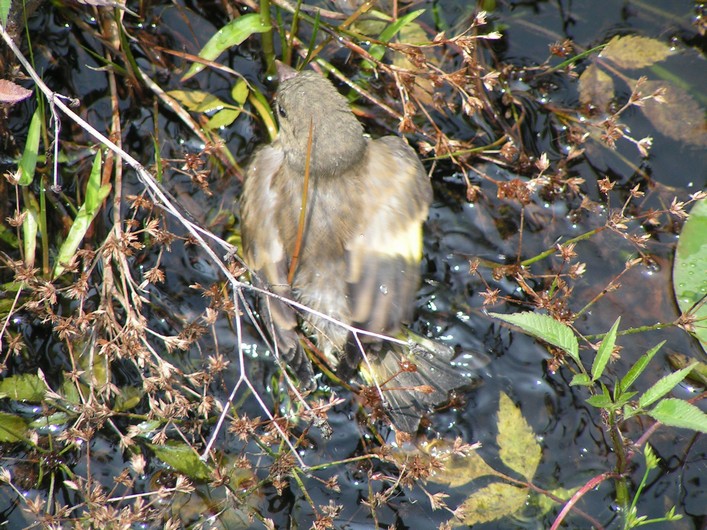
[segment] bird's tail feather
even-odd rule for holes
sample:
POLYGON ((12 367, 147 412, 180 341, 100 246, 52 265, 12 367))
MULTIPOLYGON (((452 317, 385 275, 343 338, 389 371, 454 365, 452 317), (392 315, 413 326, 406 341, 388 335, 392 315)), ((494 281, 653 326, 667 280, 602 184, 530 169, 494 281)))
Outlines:
POLYGON ((434 406, 441 404, 448 400, 450 391, 469 386, 473 383, 473 377, 461 368, 450 363, 455 351, 448 347, 405 330, 402 339, 407 340, 407 344, 385 343, 380 345, 380 351, 375 353, 371 352, 361 364, 360 371, 367 383, 381 390, 384 407, 396 428, 406 432, 413 432, 417 430, 422 416, 434 406))

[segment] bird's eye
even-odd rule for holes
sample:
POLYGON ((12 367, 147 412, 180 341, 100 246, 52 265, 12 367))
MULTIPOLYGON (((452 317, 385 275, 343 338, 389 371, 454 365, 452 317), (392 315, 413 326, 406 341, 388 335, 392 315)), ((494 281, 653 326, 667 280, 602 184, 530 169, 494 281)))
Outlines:
POLYGON ((284 119, 285 118, 287 117, 287 113, 286 112, 280 104, 277 104, 276 107, 277 107, 277 111, 280 117, 284 119))

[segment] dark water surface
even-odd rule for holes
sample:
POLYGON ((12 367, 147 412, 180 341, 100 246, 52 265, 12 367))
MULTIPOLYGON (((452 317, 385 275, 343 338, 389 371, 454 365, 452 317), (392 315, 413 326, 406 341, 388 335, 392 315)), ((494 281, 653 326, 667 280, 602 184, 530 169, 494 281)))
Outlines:
MULTIPOLYGON (((530 306, 514 280, 493 278, 489 269, 470 275, 469 259, 511 264, 528 257, 604 224, 607 210, 590 213, 568 199, 548 201, 537 195, 526 208, 521 242, 519 205, 497 197, 497 186, 473 175, 482 197, 472 204, 465 199, 465 182, 450 164, 441 163, 433 173, 436 198, 425 228, 424 283, 420 291, 415 329, 458 347, 463 357, 479 352, 491 360, 479 372, 480 386, 464 395, 461 405, 432 415, 429 436, 483 443, 479 452, 493 467, 504 468, 498 454, 496 418, 501 391, 511 397, 536 435, 544 456, 532 483, 546 490, 579 488, 593 477, 612 470, 616 458, 599 410, 586 404, 587 391, 568 386, 573 374, 565 367, 551 373, 547 348, 521 333, 510 330, 486 314, 480 294, 489 287, 515 302, 495 304, 491 310, 503 313, 530 306)), ((665 67, 704 100, 707 75, 704 58, 704 39, 693 24, 700 5, 693 2, 619 2, 606 0, 573 2, 499 2, 489 16, 504 36, 486 52, 500 62, 531 67, 549 59, 549 44, 568 38, 587 50, 617 35, 639 34, 673 45, 674 55, 665 67)), ((585 179, 584 192, 600 202, 596 181, 608 176, 616 185, 608 200, 612 208, 622 205, 634 185, 647 192, 640 209, 665 207, 675 195, 681 200, 707 185, 706 149, 662 135, 638 110, 631 109, 623 116, 633 138, 654 137, 650 159, 642 160, 634 146, 620 143, 615 152, 594 144, 567 168, 568 174, 585 179)), ((87 29, 96 25, 89 8, 70 12, 45 4, 28 23, 38 70, 54 90, 81 99, 81 114, 103 132, 112 118, 106 75, 88 51, 101 46, 87 29)), ((315 505, 342 504, 334 528, 435 528, 452 517, 447 510, 432 510, 422 488, 402 489, 373 515, 361 501, 384 489, 381 481, 369 479, 372 472, 396 475, 394 466, 374 462, 338 465, 301 477, 315 505), (323 482, 337 475, 340 492, 332 492, 323 482)), ((685 517, 680 521, 649 526, 658 529, 704 529, 707 524, 707 446, 704 437, 683 429, 660 428, 649 440, 662 461, 637 504, 639 514, 659 518, 672 506, 685 517)), ((650 265, 640 264, 621 277, 622 288, 602 298, 574 324, 584 334, 605 333, 620 315, 622 329, 675 320, 679 315, 669 279, 677 235, 661 230, 649 245, 650 265)), ((166 281, 150 288, 147 316, 151 329, 169 335, 200 316, 209 302, 192 285, 208 286, 222 280, 219 272, 196 247, 177 242, 159 259, 166 281)), ((164 159, 178 159, 200 150, 199 141, 145 90, 120 88, 125 149, 147 166, 153 164, 155 134, 164 159)), ((527 101, 526 150, 555 160, 566 154, 563 125, 549 109, 578 108, 577 84, 564 73, 537 78, 518 76, 513 89, 527 101)), ((228 18, 221 3, 150 3, 143 22, 125 17, 130 31, 163 47, 194 54, 228 18)), ((164 174, 164 185, 193 216, 224 238, 234 237, 238 223, 230 213, 241 189, 239 181, 213 170, 209 177, 211 197, 198 190, 188 177, 173 169, 164 174)), ((333 389, 344 401, 328 414, 333 434, 328 440, 315 428, 308 435, 311 446, 299 454, 311 466, 361 455, 378 443, 361 425, 349 392, 333 389)), ((635 249, 607 230, 577 246, 588 272, 576 283, 570 308, 577 312, 621 272, 635 249)), ((636 385, 642 390, 671 371, 665 355, 675 352, 705 360, 699 345, 677 327, 620 337, 621 359, 607 368, 610 375, 620 378, 642 353, 664 339, 668 343, 636 385)), ((43 370, 50 382, 61 384, 62 373, 71 369, 64 349, 50 328, 26 315, 16 315, 11 331, 22 334, 32 354, 10 362, 4 376, 43 370)), ((221 317, 207 333, 217 337, 185 352, 162 353, 186 373, 202 368, 209 355, 219 352, 233 361, 210 390, 219 402, 226 399, 239 375, 236 332, 233 322, 221 317)), ((310 505, 295 485, 281 493, 265 485, 248 502, 279 528, 311 528, 314 518, 310 505)), ((129 457, 108 428, 91 441, 90 474, 109 490, 129 457)), ((270 400, 276 372, 271 355, 245 317, 243 342, 250 379, 270 400)), ((243 114, 222 136, 241 166, 266 134, 257 117, 243 114)), ((427 11, 420 20, 451 35, 467 24, 472 9, 461 1, 416 3, 427 11)), ((614 507, 614 482, 604 481, 577 505, 607 528, 623 528, 623 518, 614 507)), ((259 40, 254 38, 217 61, 242 73, 269 95, 273 87, 263 81, 259 40)), ((215 511, 224 489, 204 486, 171 507, 185 526, 206 524, 206 506, 215 511)), ((82 148, 90 142, 66 122, 63 148, 76 159, 61 166, 69 195, 75 194, 73 175, 93 158, 82 148)), ((165 89, 183 88, 174 65, 181 62, 154 49, 154 57, 136 54, 137 61, 165 89)), ((549 529, 560 508, 545 513, 530 504, 521 517, 477 525, 473 528, 549 529)), ((227 459, 251 455, 260 479, 266 478, 270 464, 255 444, 245 444, 223 429, 218 446, 227 459)), ((0 484, 0 517, 9 529, 32 525, 32 517, 17 507, 16 492, 0 484)), ((188 85, 227 99, 234 80, 228 73, 204 72, 188 85)), ((134 492, 151 490, 169 471, 155 458, 136 482, 134 492)), ((7 124, 20 139, 34 109, 34 99, 12 108, 7 124)), ((232 508, 212 522, 215 528, 264 527, 258 522, 249 522, 243 513, 232 508)), ((455 507, 480 485, 475 483, 453 490, 430 482, 424 488, 430 493, 447 492, 447 506, 455 507)), ((88 475, 85 446, 66 455, 67 465, 78 477, 88 475)), ((118 363, 113 373, 119 386, 140 385, 133 365, 118 363)), ((3 465, 17 475, 27 454, 13 447, 3 449, 3 465)), ((264 416, 252 395, 244 391, 236 396, 240 415, 264 416)), ((138 275, 157 264, 157 252, 146 251, 135 256, 130 264, 138 275)), ((499 182, 516 178, 512 173, 479 159, 477 168, 499 182)), ((635 419, 623 424, 625 439, 636 441, 652 422, 635 419)), ((469 139, 478 134, 469 119, 458 120, 446 133, 469 139)), ((642 476, 643 458, 634 458, 628 483, 632 495, 642 476)), ((128 170, 123 195, 139 194, 143 187, 128 170)), ((534 274, 548 274, 560 261, 545 260, 531 267, 534 274)), ((61 502, 72 504, 72 490, 55 484, 54 496, 61 502)), ((44 481, 41 489, 28 484, 22 495, 46 497, 50 486, 44 481)), ((573 514, 565 528, 591 528, 586 520, 573 514)), ((674 391, 675 397, 692 398, 696 391, 683 384, 674 391)), ((617 100, 624 104, 631 87, 617 83, 617 100)), ((98 232, 110 225, 111 209, 96 221, 98 232)), ((325 377, 318 395, 326 399, 330 394, 325 377)), ((384 427, 380 434, 392 444, 393 432, 384 427)), ((184 236, 177 223, 168 220, 167 227, 184 236)), ((159 529, 161 521, 140 526, 159 529)), ((3 411, 18 407, 4 402, 3 411)), ((32 410, 12 411, 32 416, 32 410)), ((648 67, 645 75, 659 75, 648 67)))

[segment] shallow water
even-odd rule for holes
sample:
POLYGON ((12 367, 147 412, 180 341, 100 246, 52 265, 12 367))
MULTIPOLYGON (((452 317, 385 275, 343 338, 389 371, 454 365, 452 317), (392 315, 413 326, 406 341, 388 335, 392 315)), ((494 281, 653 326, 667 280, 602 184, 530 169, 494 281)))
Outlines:
MULTIPOLYGON (((527 207, 520 241, 520 208, 515 202, 496 198, 497 186, 474 176, 482 197, 472 205, 465 200, 465 183, 449 164, 440 164, 434 173, 436 199, 425 227, 424 281, 418 300, 416 330, 458 347, 461 361, 477 352, 491 361, 477 372, 482 384, 464 395, 460 406, 431 415, 429 435, 482 443, 480 454, 496 468, 505 466, 498 456, 496 419, 500 391, 509 395, 536 434, 544 456, 532 483, 547 490, 578 487, 611 468, 614 458, 599 411, 585 403, 588 393, 568 385, 572 375, 565 367, 551 374, 547 349, 529 337, 500 325, 485 312, 480 294, 489 286, 512 300, 492 307, 498 313, 530 306, 514 280, 496 279, 482 266, 481 276, 468 274, 471 257, 507 264, 526 258, 605 223, 606 214, 580 211, 576 200, 546 200, 536 195, 527 207)), ((697 5, 691 2, 618 3, 606 2, 510 2, 497 5, 491 19, 505 35, 492 49, 501 61, 519 65, 539 65, 549 57, 548 44, 568 37, 587 49, 617 34, 637 33, 673 43, 676 50, 668 68, 688 86, 705 87, 704 40, 691 25, 697 5)), ((585 192, 599 202, 595 181, 608 175, 617 185, 609 197, 610 207, 618 207, 637 183, 647 192, 640 208, 647 209, 704 188, 707 183, 705 150, 661 135, 638 111, 629 111, 624 118, 634 137, 654 136, 651 158, 643 162, 634 146, 620 145, 616 153, 595 145, 569 166, 569 174, 586 179, 585 192)), ((370 478, 376 473, 397 475, 393 465, 375 461, 340 464, 301 478, 315 505, 342 504, 336 528, 435 528, 450 518, 448 511, 433 511, 422 489, 402 489, 376 512, 377 522, 361 501, 384 489, 384 482, 370 478), (333 492, 321 482, 337 475, 341 493, 333 492)), ((101 48, 78 21, 95 26, 88 7, 71 23, 66 12, 45 6, 28 24, 39 69, 54 90, 80 97, 82 114, 103 131, 110 119, 110 102, 104 73, 84 66, 99 66, 82 47, 101 48)), ((691 431, 662 428, 649 439, 664 464, 652 476, 638 504, 639 514, 660 518, 672 504, 686 517, 681 521, 654 525, 650 528, 701 529, 707 522, 705 484, 707 444, 691 431)), ((621 278, 623 288, 602 298, 575 324, 583 334, 604 333, 620 314, 623 328, 673 321, 678 315, 669 280, 676 236, 664 231, 656 234, 649 248, 652 266, 639 265, 621 278)), ((150 289, 147 316, 152 329, 168 334, 197 319, 209 303, 191 284, 209 285, 222 280, 217 269, 194 247, 177 242, 160 258, 166 281, 150 289)), ((153 133, 157 133, 163 159, 200 151, 199 143, 171 112, 154 105, 148 93, 120 87, 126 149, 147 165, 154 163, 153 133)), ((563 125, 549 109, 577 107, 577 85, 559 74, 537 79, 519 79, 514 89, 527 101, 526 150, 556 159, 566 148, 563 125)), ((134 32, 166 47, 196 53, 207 37, 228 20, 219 4, 153 4, 144 9, 148 18, 140 28, 134 19, 125 19, 134 32)), ((362 419, 349 392, 333 388, 344 401, 330 412, 331 439, 315 428, 306 434, 310 445, 299 454, 309 466, 360 456, 379 443, 357 422, 362 419)), ((228 215, 241 189, 238 181, 213 170, 209 177, 212 197, 198 190, 187 177, 173 170, 164 175, 164 186, 200 221, 224 237, 233 237, 236 224, 228 215)), ((48 326, 23 313, 12 323, 12 331, 23 335, 29 348, 26 356, 11 359, 4 376, 42 369, 51 385, 61 385, 63 372, 71 369, 66 350, 48 326)), ((588 273, 576 283, 571 305, 576 312, 621 271, 634 249, 606 231, 577 246, 588 273)), ((226 355, 232 363, 208 389, 218 401, 226 399, 239 375, 237 356, 238 336, 233 322, 221 317, 210 331, 219 341, 205 340, 185 352, 161 352, 186 374, 201 368, 215 351, 226 355)), ((607 369, 620 378, 642 353, 663 339, 669 343, 637 385, 644 389, 669 372, 666 353, 679 352, 704 360, 700 346, 677 328, 621 337, 622 358, 607 369)), ((278 492, 268 485, 252 498, 262 516, 273 520, 276 528, 310 528, 315 515, 297 487, 278 492)), ((243 343, 249 377, 271 407, 278 392, 273 359, 251 324, 244 318, 243 343)), ((90 442, 92 477, 110 490, 127 457, 112 432, 105 428, 90 442)), ((266 134, 256 118, 244 115, 221 136, 241 166, 266 134)), ((608 528, 622 528, 622 518, 613 510, 614 484, 608 480, 583 498, 579 506, 608 528)), ((253 39, 220 60, 269 93, 272 87, 261 81, 258 39, 253 39)), ((423 2, 425 24, 450 31, 470 14, 462 2, 423 2)), ((185 525, 204 523, 205 504, 215 511, 224 491, 202 485, 178 515, 185 525), (197 502, 199 495, 211 497, 212 504, 197 502)), ((223 430, 218 445, 227 460, 250 454, 260 479, 267 476, 270 463, 252 442, 245 444, 223 430)), ((75 173, 90 162, 84 135, 66 126, 64 149, 84 157, 62 167, 68 194, 75 193, 75 173)), ((531 505, 521 518, 473 526, 477 528, 549 528, 558 510, 545 515, 531 505)), ((16 492, 0 485, 0 514, 13 529, 26 526, 32 518, 16 507, 16 492)), ((191 83, 226 99, 234 79, 220 72, 207 72, 191 83)), ((156 481, 175 479, 156 457, 136 480, 135 491, 148 491, 156 481)), ((173 58, 163 55, 164 64, 152 75, 166 89, 182 88, 173 58)), ((35 107, 27 101, 13 108, 8 123, 19 138, 35 107)), ((85 445, 62 456, 76 476, 88 476, 85 445)), ((452 490, 430 482, 428 492, 449 492, 448 505, 455 507, 479 485, 475 484, 452 490)), ((19 462, 36 458, 16 446, 5 447, 3 464, 19 475, 19 462)), ((157 252, 149 249, 134 256, 130 264, 138 277, 157 263, 157 252)), ((132 365, 118 363, 113 372, 118 385, 142 386, 132 365)), ((263 416, 253 396, 244 391, 236 396, 239 414, 263 416)), ((468 118, 443 123, 458 137, 473 138, 477 132, 468 118)), ((478 162, 476 167, 497 181, 510 180, 516 175, 495 165, 478 162)), ((239 513, 233 505, 216 524, 223 528, 239 528, 239 513)), ((650 422, 626 422, 626 439, 637 440, 650 422)), ((35 488, 30 479, 22 494, 32 497, 49 495, 47 480, 35 488)), ((131 171, 126 172, 125 196, 143 189, 131 171)), ((2 409, 32 417, 39 409, 27 410, 5 400, 2 409)), ((642 459, 636 458, 632 469, 630 488, 640 482, 642 459)), ((60 486, 55 494, 61 502, 72 504, 72 490, 60 486)), ((548 273, 554 258, 530 267, 535 274, 548 273)), ((690 398, 696 394, 686 384, 674 390, 675 397, 690 398)), ((139 52, 137 59, 143 68, 157 61, 139 52)), ((586 520, 574 516, 570 527, 590 528, 586 520)), ((97 222, 104 231, 112 215, 110 209, 97 222)), ((331 394, 323 377, 318 398, 331 394)), ((384 427, 380 435, 390 443, 394 435, 384 427)), ((624 100, 630 92, 627 84, 617 91, 624 100)), ((60 310, 68 314, 76 308, 68 303, 60 310)), ((167 226, 180 235, 176 222, 167 226)), ((382 128, 378 116, 371 128, 382 128)))

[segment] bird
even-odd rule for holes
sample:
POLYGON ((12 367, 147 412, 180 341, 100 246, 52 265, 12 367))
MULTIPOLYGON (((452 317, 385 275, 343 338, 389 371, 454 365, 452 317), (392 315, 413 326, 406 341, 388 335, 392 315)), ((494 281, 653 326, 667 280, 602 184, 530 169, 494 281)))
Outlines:
POLYGON ((300 334, 311 338, 332 368, 345 377, 358 371, 380 397, 383 408, 396 430, 411 433, 418 431, 421 417, 433 407, 449 400, 449 392, 469 384, 470 378, 451 362, 454 349, 412 332, 407 326, 412 322, 423 254, 422 231, 432 199, 431 182, 414 150, 400 137, 391 135, 372 140, 333 83, 313 70, 299 71, 278 63, 279 86, 273 106, 280 126, 276 140, 255 151, 246 172, 240 202, 240 223, 243 259, 252 273, 252 283, 279 296, 261 296, 260 312, 281 359, 297 377, 304 391, 317 387, 312 365, 302 346, 300 334), (286 301, 292 300, 314 311, 300 311, 286 301), (383 340, 381 336, 394 337, 397 341, 383 340))

